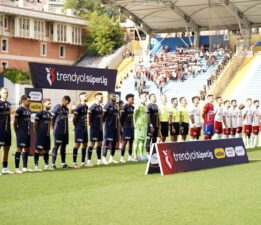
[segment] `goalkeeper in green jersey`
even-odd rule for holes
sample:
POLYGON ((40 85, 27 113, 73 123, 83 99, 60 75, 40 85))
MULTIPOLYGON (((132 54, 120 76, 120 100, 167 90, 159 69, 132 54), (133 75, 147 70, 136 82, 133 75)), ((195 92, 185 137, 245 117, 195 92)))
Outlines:
POLYGON ((145 160, 144 156, 145 144, 147 133, 147 125, 148 117, 146 104, 147 98, 147 94, 145 93, 140 93, 139 97, 141 101, 139 105, 136 107, 135 108, 134 116, 135 132, 135 141, 134 156, 136 160, 145 160), (138 153, 141 156, 139 157, 138 158, 138 153))

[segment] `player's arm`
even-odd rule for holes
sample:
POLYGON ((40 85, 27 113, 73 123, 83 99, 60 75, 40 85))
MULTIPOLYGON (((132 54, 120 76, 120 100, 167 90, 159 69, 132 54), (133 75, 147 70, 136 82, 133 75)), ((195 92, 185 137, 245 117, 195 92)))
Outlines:
POLYGON ((88 126, 91 126, 92 122, 92 112, 90 108, 87 115, 87 122, 88 126))
POLYGON ((78 114, 78 107, 76 107, 73 111, 73 121, 72 119, 74 126, 75 126, 77 122, 79 112, 78 114))
POLYGON ((13 124, 15 132, 17 130, 18 126, 18 122, 20 115, 20 111, 18 108, 15 113, 14 124, 13 124))
POLYGON ((106 119, 108 115, 108 113, 109 107, 108 106, 110 105, 106 104, 103 109, 103 115, 102 119, 104 123, 106 119))
POLYGON ((195 127, 195 120, 193 111, 191 111, 190 114, 190 119, 193 127, 194 125, 195 127))
POLYGON ((52 118, 51 125, 53 129, 55 124, 55 123, 58 113, 58 105, 56 105, 52 111, 51 114, 52 114, 52 118))
POLYGON ((203 120, 204 120, 208 111, 208 108, 206 104, 203 109, 202 116, 203 120))
POLYGON ((224 114, 222 115, 223 121, 225 128, 227 128, 226 119, 226 114, 224 114))
POLYGON ((123 108, 120 112, 120 124, 122 128, 123 126, 126 114, 125 108, 123 108))
POLYGON ((40 114, 41 113, 37 113, 35 119, 34 128, 36 133, 38 133, 39 128, 40 114))

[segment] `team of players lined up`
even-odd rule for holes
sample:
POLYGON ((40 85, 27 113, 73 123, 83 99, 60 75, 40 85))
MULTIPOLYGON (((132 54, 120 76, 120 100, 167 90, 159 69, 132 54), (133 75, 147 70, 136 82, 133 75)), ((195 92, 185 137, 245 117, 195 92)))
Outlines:
MULTIPOLYGON (((196 96, 192 98, 193 107, 189 110, 187 106, 187 101, 185 97, 171 99, 171 108, 167 104, 167 98, 164 94, 161 98, 161 103, 158 108, 156 95, 151 93, 148 97, 146 93, 139 94, 140 102, 134 109, 134 95, 129 93, 126 97, 127 103, 123 106, 117 105, 115 94, 110 94, 108 103, 103 107, 103 93, 96 93, 95 102, 89 109, 87 105, 87 94, 83 91, 79 96, 80 102, 73 111, 73 119, 75 139, 75 144, 73 150, 73 168, 77 168, 77 162, 78 150, 81 145, 81 167, 92 167, 91 158, 95 146, 99 165, 111 163, 119 163, 114 158, 117 143, 121 140, 120 148, 121 154, 120 162, 125 163, 125 150, 128 143, 128 161, 147 160, 152 142, 165 142, 170 133, 171 141, 185 141, 190 133, 191 141, 198 140, 201 135, 202 121, 205 139, 215 139, 239 137, 243 137, 247 148, 256 146, 258 134, 261 129, 259 105, 259 101, 255 100, 252 107, 252 100, 248 98, 245 106, 241 105, 237 108, 237 100, 223 102, 221 96, 216 99, 217 104, 214 108, 214 99, 212 95, 207 95, 207 100, 202 113, 199 107, 200 98, 196 96), (109 163, 106 158, 109 147, 110 151, 109 163), (90 136, 90 141, 88 141, 88 125, 90 136), (147 97, 151 103, 146 105, 147 97)), ((14 127, 17 143, 17 150, 15 154, 15 173, 21 173, 30 171, 42 171, 39 167, 39 157, 42 152, 46 170, 55 170, 57 154, 60 148, 62 167, 67 169, 66 158, 66 147, 69 141, 69 126, 68 119, 69 111, 68 106, 71 100, 69 96, 64 96, 60 103, 51 110, 51 100, 46 98, 42 101, 43 109, 36 114, 34 127, 36 135, 34 162, 35 166, 34 170, 29 169, 27 165, 31 139, 31 114, 29 110, 30 97, 23 95, 20 101, 20 107, 15 111, 14 127), (50 131, 53 127, 54 145, 52 152, 52 158, 51 167, 49 167, 49 151, 51 147, 50 131), (23 163, 22 170, 20 170, 20 162, 21 154, 23 163)), ((10 117, 11 105, 7 100, 9 91, 3 87, 0 92, 0 146, 3 146, 3 166, 2 173, 7 174, 14 173, 8 169, 8 154, 11 144, 11 121, 10 117)))

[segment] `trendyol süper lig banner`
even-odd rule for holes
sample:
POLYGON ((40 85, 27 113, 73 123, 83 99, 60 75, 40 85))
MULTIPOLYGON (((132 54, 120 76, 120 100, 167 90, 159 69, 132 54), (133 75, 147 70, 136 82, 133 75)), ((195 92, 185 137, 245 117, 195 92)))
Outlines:
POLYGON ((163 175, 171 174, 180 172, 184 172, 217 167, 231 165, 246 163, 248 162, 248 158, 246 150, 243 142, 241 138, 236 138, 232 139, 228 139, 205 141, 193 141, 189 142, 169 143, 158 143, 153 145, 151 149, 150 155, 150 159, 147 165, 146 174, 159 173, 163 175))
POLYGON ((90 68, 73 66, 49 64, 33 63, 30 62, 29 64, 33 86, 36 88, 59 89, 76 90, 90 90, 115 92, 115 87, 117 72, 117 70, 107 69, 90 68))

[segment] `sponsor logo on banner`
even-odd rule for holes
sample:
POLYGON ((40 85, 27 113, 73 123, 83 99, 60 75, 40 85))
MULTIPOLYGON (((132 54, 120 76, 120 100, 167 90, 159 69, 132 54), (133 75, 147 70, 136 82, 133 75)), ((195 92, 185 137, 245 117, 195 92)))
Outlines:
POLYGON ((42 104, 39 102, 31 102, 30 105, 30 110, 32 113, 36 113, 40 111, 41 109, 42 111, 42 104))
POLYGON ((29 95, 31 98, 30 99, 31 101, 35 101, 40 102, 41 101, 43 97, 41 92, 40 92, 33 91, 29 93, 29 95))
POLYGON ((50 85, 51 86, 52 86, 55 80, 55 68, 45 68, 47 73, 47 80, 50 85))
POLYGON ((235 157, 235 151, 233 147, 229 147, 225 148, 226 155, 228 158, 233 157, 235 157))
POLYGON ((248 163, 248 157, 243 143, 242 138, 234 138, 232 139, 227 139, 206 141, 202 141, 170 143, 158 143, 154 145, 152 150, 150 154, 151 158, 148 162, 146 172, 146 174, 156 173, 160 173, 164 175, 176 173, 210 168, 247 163, 248 163))
POLYGON ((236 146, 235 148, 235 152, 237 156, 244 156, 245 154, 245 150, 243 146, 236 146))
POLYGON ((81 67, 77 66, 59 65, 52 64, 32 63, 30 62, 29 64, 33 86, 37 88, 65 89, 70 90, 88 90, 105 91, 114 92, 116 82, 117 70, 107 69, 93 68, 81 67))
POLYGON ((214 150, 214 154, 217 159, 221 159, 225 158, 225 152, 223 148, 217 148, 214 150))

